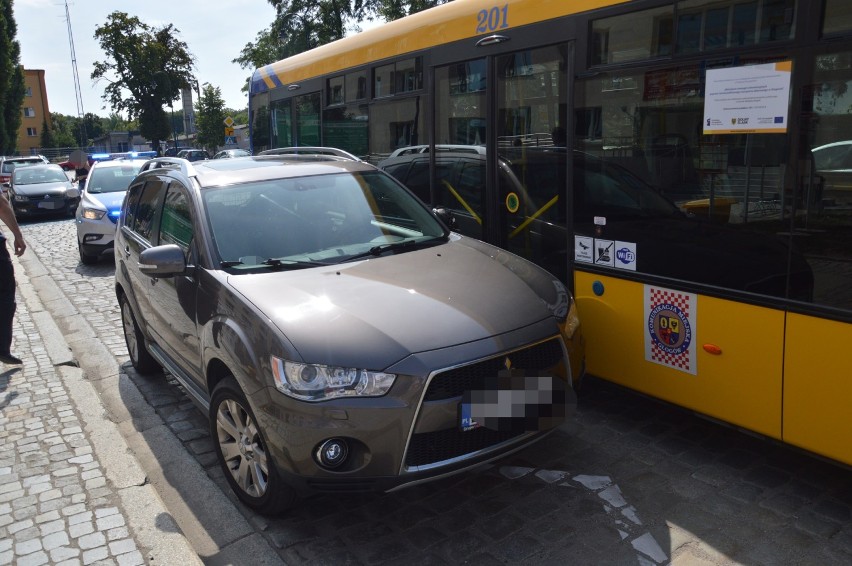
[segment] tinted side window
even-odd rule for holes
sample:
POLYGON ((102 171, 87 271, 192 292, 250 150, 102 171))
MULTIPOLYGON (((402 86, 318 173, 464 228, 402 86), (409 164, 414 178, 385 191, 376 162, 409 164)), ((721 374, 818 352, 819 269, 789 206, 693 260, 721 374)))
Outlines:
POLYGON ((150 241, 152 232, 155 214, 162 200, 165 190, 165 184, 157 180, 155 181, 148 181, 145 185, 139 200, 132 229, 145 239, 150 241))
POLYGON ((462 161, 457 184, 458 193, 475 211, 482 211, 482 202, 485 191, 485 164, 484 160, 478 160, 476 161, 462 161))
POLYGON ((132 228, 135 221, 136 208, 144 185, 142 182, 131 187, 128 192, 127 196, 124 201, 121 214, 121 225, 132 228))
POLYGON ((177 244, 184 252, 187 257, 193 235, 192 216, 188 197, 184 188, 179 183, 172 183, 166 194, 160 226, 159 235, 159 244, 177 244))

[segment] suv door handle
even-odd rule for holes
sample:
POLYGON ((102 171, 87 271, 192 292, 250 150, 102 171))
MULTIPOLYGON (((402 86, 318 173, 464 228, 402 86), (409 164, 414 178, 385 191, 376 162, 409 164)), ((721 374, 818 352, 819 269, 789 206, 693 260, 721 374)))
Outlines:
POLYGON ((130 257, 130 250, 129 245, 125 245, 124 250, 125 257, 128 258, 130 257))

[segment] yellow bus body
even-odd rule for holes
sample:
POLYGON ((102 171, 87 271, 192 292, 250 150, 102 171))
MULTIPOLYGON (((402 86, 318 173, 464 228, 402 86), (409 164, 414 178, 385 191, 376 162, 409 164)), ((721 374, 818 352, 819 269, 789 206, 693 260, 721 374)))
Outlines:
MULTIPOLYGON (((852 465, 852 422, 847 412, 852 393, 852 362, 844 350, 852 343, 852 324, 786 311, 783 301, 770 297, 766 304, 777 303, 775 308, 733 299, 692 293, 696 307, 693 339, 695 343, 694 365, 689 373, 648 360, 646 286, 641 272, 626 277, 585 271, 575 263, 573 272, 574 294, 583 326, 587 373, 734 425, 852 465)), ((418 52, 501 32, 477 32, 477 23, 482 13, 506 9, 508 30, 629 2, 623 0, 457 0, 331 43, 258 69, 252 78, 253 94, 264 93, 261 104, 295 95, 297 83, 332 77, 349 70, 399 59, 418 52), (266 91, 277 91, 277 96, 265 96, 266 91)), ((718 197, 712 202, 717 208, 716 222, 727 222, 733 202, 718 197)), ((704 215, 711 211, 709 199, 693 199, 683 207, 696 215, 704 215)), ((665 69, 661 61, 639 68, 650 85, 665 69)), ((446 185, 450 193, 480 226, 485 223, 452 186, 446 185)), ((826 172, 827 189, 847 188, 847 173, 837 176, 826 172)), ((508 236, 513 238, 540 214, 558 203, 554 198, 508 236)), ((575 38, 543 38, 541 45, 575 38)), ((636 8, 661 7, 651 1, 636 8)), ((675 281, 660 286, 675 288, 675 281)), ((798 48, 795 57, 804 60, 798 48)), ((539 28, 528 28, 530 35, 539 28)))
POLYGON ((505 0, 499 3, 492 0, 469 0, 452 2, 403 18, 294 56, 259 69, 260 76, 270 89, 277 87, 275 79, 284 85, 376 62, 383 59, 481 35, 476 33, 477 14, 484 10, 506 6, 510 15, 509 27, 513 28, 551 19, 623 3, 628 0, 505 0))
POLYGON ((788 314, 787 325, 783 408, 784 412, 784 440, 789 443, 842 462, 852 465, 852 419, 849 412, 852 399, 852 364, 848 353, 852 340, 852 324, 797 314, 788 314))
POLYGON ((590 373, 627 387, 780 440, 782 436, 782 420, 781 409, 784 312, 737 302, 702 296, 697 297, 697 322, 693 337, 697 343, 696 376, 648 361, 644 355, 646 326, 643 308, 643 283, 579 271, 575 271, 575 295, 586 338, 587 367, 590 373), (722 351, 718 356, 703 350, 704 344, 713 344, 722 351), (605 291, 599 298, 591 288, 595 281, 602 283, 605 291))

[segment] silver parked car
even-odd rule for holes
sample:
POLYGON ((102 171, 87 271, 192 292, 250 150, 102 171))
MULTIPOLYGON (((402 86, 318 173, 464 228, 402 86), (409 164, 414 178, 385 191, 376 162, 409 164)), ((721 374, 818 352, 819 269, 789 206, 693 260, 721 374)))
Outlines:
POLYGON ((86 186, 82 192, 80 205, 76 211, 76 231, 80 261, 85 264, 95 264, 102 255, 112 256, 116 226, 122 203, 130 182, 135 178, 146 159, 119 159, 95 162, 88 175, 86 186))
POLYGON ((234 158, 251 156, 251 152, 247 150, 241 149, 226 149, 218 152, 214 154, 213 159, 234 158))
POLYGON ((11 183, 8 183, 8 197, 17 216, 22 217, 50 214, 61 214, 73 216, 80 199, 78 187, 70 181, 63 170, 58 164, 43 164, 18 165, 11 171, 11 183))
POLYGON ((208 417, 216 451, 227 481, 244 504, 262 513, 275 513, 293 502, 297 494, 331 491, 388 491, 457 473, 517 451, 554 430, 576 407, 574 388, 583 364, 583 341, 573 299, 564 285, 543 269, 503 250, 450 231, 439 217, 392 177, 363 162, 322 154, 273 156, 193 162, 163 157, 148 162, 130 187, 122 208, 116 239, 116 291, 131 361, 141 373, 169 369, 208 417))

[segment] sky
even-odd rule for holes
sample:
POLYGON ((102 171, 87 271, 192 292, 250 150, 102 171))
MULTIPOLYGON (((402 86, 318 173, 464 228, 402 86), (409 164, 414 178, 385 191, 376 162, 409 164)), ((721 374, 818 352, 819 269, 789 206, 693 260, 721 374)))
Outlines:
MULTIPOLYGON (((252 71, 231 62, 248 42, 253 42, 258 32, 270 26, 276 12, 267 0, 143 0, 135 2, 116 0, 67 0, 84 111, 106 117, 113 111, 102 98, 104 82, 94 83, 90 77, 96 61, 103 61, 107 59, 94 36, 95 28, 105 24, 110 13, 120 10, 156 28, 172 23, 196 60, 195 75, 201 85, 206 82, 220 89, 226 107, 238 110, 247 107, 247 95, 240 90, 252 71)), ((25 69, 44 69, 50 111, 73 116, 78 115, 65 4, 64 0, 13 0, 13 7, 17 30, 16 38, 21 46, 21 62, 25 69)), ((174 102, 175 111, 180 108, 180 100, 174 102)))

